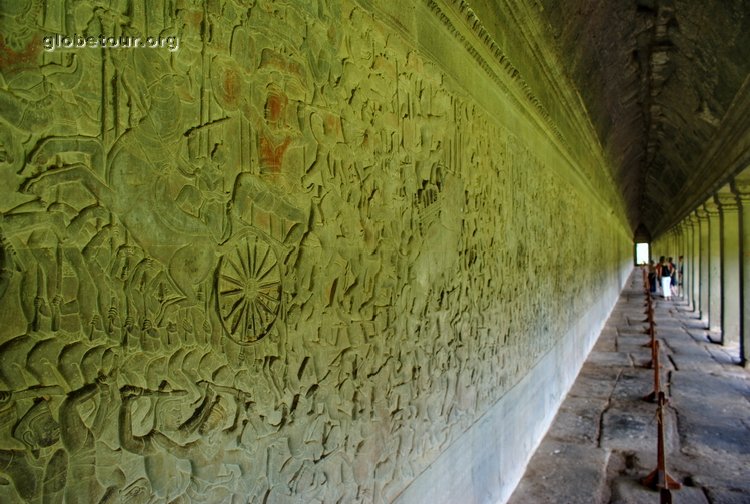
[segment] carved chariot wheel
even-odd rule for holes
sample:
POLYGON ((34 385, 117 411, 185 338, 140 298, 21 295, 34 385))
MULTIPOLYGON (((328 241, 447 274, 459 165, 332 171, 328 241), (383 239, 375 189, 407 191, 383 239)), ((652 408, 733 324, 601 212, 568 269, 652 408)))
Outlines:
POLYGON ((249 344, 260 340, 270 332, 279 313, 282 293, 281 284, 281 271, 276 254, 270 243, 253 234, 247 234, 233 244, 228 252, 221 257, 217 268, 216 283, 216 294, 219 317, 227 335, 239 344, 249 344))

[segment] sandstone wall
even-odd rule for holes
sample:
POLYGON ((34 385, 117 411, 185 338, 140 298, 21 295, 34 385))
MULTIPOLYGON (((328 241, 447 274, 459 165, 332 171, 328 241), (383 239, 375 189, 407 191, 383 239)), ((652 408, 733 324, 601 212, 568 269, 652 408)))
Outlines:
MULTIPOLYGON (((463 2, 317 1, 187 1, 31 2, 0 6, 0 192, 2 245, 0 261, 0 499, 4 501, 137 502, 183 500, 198 502, 363 502, 449 500, 451 486, 478 501, 502 499, 512 487, 613 304, 632 261, 632 244, 594 137, 573 122, 558 123, 562 105, 537 100, 534 85, 555 96, 546 80, 527 81, 463 2), (162 48, 50 47, 67 41, 52 34, 91 36, 163 37, 162 48)), ((522 27, 506 26, 513 38, 523 39, 522 27)))

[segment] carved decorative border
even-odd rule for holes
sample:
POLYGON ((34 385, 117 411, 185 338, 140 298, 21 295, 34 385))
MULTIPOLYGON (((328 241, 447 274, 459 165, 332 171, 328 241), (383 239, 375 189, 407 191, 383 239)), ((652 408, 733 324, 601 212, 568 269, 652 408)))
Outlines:
MULTIPOLYGON (((450 0, 455 6, 455 10, 463 16, 467 28, 471 29, 493 57, 498 65, 505 71, 507 78, 517 85, 524 96, 544 121, 547 127, 566 148, 570 148, 549 113, 524 79, 519 71, 497 44, 484 27, 472 8, 463 0, 450 0)), ((441 8, 435 0, 426 0, 427 6, 443 24, 463 46, 490 78, 507 94, 515 100, 513 95, 503 79, 496 73, 488 62, 479 52, 472 42, 465 37, 441 8)))
MULTIPOLYGON (((568 163, 570 169, 579 179, 582 185, 598 199, 607 212, 619 206, 625 223, 627 222, 622 197, 618 190, 609 168, 594 172, 583 168, 584 165, 606 167, 608 163, 598 137, 583 106, 577 93, 573 96, 563 91, 550 74, 551 67, 533 51, 542 72, 547 78, 553 94, 559 97, 563 112, 570 115, 570 132, 578 135, 592 154, 592 158, 584 160, 576 157, 570 143, 563 134, 550 113, 517 68, 496 42, 466 0, 424 0, 427 6, 435 16, 472 57, 490 78, 529 119, 533 123, 555 137, 553 143, 561 155, 568 163), (476 34, 476 40, 469 40, 454 23, 455 16, 461 16, 464 28, 476 34), (491 57, 491 61, 481 54, 476 45, 479 41, 491 57), (595 187, 591 178, 597 179, 608 186, 595 187), (456 13, 453 18, 440 6, 447 6, 456 13), (506 73, 503 77, 494 69, 498 67, 506 73), (509 88, 509 83, 517 89, 515 93, 509 88), (525 98, 527 105, 518 98, 525 98), (588 128, 583 125, 588 121, 588 128)), ((520 21, 515 27, 526 40, 538 36, 535 32, 525 32, 520 21)), ((506 4, 513 19, 514 6, 506 4)))

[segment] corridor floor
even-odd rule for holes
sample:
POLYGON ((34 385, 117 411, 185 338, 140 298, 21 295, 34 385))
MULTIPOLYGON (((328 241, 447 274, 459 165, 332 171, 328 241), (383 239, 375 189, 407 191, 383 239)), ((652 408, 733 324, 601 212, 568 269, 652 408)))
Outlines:
MULTIPOLYGON (((642 486, 639 481, 657 467, 657 404, 642 399, 654 389, 654 370, 646 367, 651 359, 651 349, 643 346, 648 341, 642 273, 638 268, 632 274, 594 348, 587 359, 548 432, 535 453, 522 480, 508 502, 512 504, 533 504, 612 503, 635 504, 660 502, 659 492, 642 486)), ((657 297, 653 299, 656 337, 660 342, 661 388, 667 395, 668 404, 664 410, 664 442, 667 473, 683 486, 671 492, 672 503, 750 504, 750 372, 738 366, 738 348, 726 347, 710 342, 705 326, 679 297, 669 301, 657 297)))

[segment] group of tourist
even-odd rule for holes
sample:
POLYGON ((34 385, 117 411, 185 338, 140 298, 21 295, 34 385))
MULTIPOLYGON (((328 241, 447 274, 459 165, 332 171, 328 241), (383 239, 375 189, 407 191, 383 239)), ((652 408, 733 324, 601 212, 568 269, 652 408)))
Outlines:
MULTIPOLYGON (((650 288, 652 295, 656 295, 660 291, 663 298, 669 300, 675 295, 680 281, 678 270, 673 261, 672 257, 667 258, 661 256, 657 265, 651 259, 648 267, 648 277, 650 288)), ((680 259, 680 264, 683 262, 680 259)))

